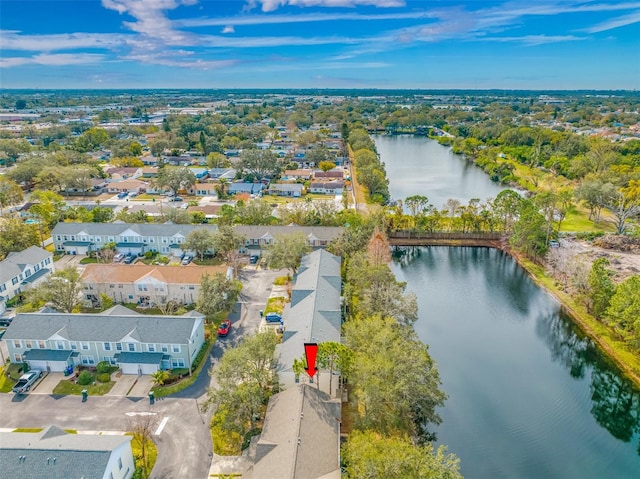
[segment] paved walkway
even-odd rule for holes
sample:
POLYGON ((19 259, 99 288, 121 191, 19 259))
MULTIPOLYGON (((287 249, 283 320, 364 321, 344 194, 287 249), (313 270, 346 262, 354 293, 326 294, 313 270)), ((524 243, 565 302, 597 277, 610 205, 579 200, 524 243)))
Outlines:
POLYGON ((152 380, 151 376, 147 375, 141 375, 143 376, 138 376, 133 387, 127 397, 147 397, 150 390, 152 386, 152 380))
POLYGON ((50 372, 43 377, 33 388, 32 386, 30 393, 39 394, 53 394, 53 389, 58 385, 61 380, 65 379, 64 373, 54 372, 50 372))
POLYGON ((113 376, 111 377, 115 380, 115 384, 109 392, 104 395, 109 396, 126 396, 127 394, 134 384, 134 382, 138 379, 138 375, 121 375, 118 377, 113 376))

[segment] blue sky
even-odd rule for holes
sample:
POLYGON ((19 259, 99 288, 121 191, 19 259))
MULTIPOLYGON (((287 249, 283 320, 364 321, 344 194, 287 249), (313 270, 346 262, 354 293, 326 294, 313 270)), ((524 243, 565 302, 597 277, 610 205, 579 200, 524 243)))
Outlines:
POLYGON ((582 89, 640 89, 640 1, 610 0, 471 0, 463 1, 445 0, 236 0, 0 0, 0 88, 427 88, 582 89))

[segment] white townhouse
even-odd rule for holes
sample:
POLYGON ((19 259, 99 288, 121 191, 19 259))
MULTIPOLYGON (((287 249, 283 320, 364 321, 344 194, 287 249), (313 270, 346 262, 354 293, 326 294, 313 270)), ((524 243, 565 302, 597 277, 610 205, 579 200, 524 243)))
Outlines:
POLYGON ((5 259, 0 264, 0 314, 6 310, 6 301, 23 292, 30 287, 40 282, 54 271, 53 254, 37 246, 31 246, 25 250, 18 252, 9 253, 5 259))
POLYGON ((22 313, 15 316, 2 339, 6 344, 10 360, 17 363, 26 362, 30 367, 47 371, 62 372, 68 367, 77 365, 94 366, 99 362, 106 361, 121 368, 123 374, 151 374, 161 369, 191 368, 194 360, 204 343, 204 316, 195 311, 179 316, 141 315, 122 306, 117 306, 98 314, 46 313, 22 313))
MULTIPOLYGON (((56 225, 52 232, 55 250, 69 254, 87 254, 111 243, 115 243, 118 252, 136 254, 143 254, 147 251, 156 251, 164 255, 182 256, 182 245, 191 231, 198 229, 207 229, 214 233, 217 229, 216 225, 157 224, 111 223, 72 223, 64 222, 56 225)), ((312 248, 323 248, 341 234, 343 227, 304 226, 290 225, 285 226, 237 225, 235 231, 245 236, 245 248, 240 250, 245 253, 247 249, 263 248, 274 243, 278 237, 299 232, 303 234, 312 248)))

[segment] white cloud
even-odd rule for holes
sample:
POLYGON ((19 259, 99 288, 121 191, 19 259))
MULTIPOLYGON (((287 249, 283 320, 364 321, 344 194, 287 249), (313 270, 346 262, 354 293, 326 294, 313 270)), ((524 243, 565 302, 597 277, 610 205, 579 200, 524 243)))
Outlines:
POLYGON ((227 25, 222 29, 221 33, 224 34, 231 33, 235 33, 235 30, 233 25, 227 25))
POLYGON ((578 41, 587 40, 589 37, 577 37, 573 35, 524 35, 526 36, 514 37, 483 37, 478 40, 482 41, 505 42, 522 43, 528 46, 532 46, 553 43, 572 41, 578 41))
POLYGON ((36 51, 45 52, 58 50, 81 49, 109 49, 118 47, 124 45, 130 35, 91 33, 83 33, 30 35, 23 35, 18 31, 12 31, 4 30, 0 32, 0 45, 2 45, 2 50, 7 51, 13 50, 22 51, 36 51))
POLYGON ((252 8, 259 4, 263 12, 273 11, 283 6, 314 7, 345 7, 352 8, 360 5, 365 6, 372 6, 380 8, 398 7, 402 7, 406 5, 405 0, 249 0, 248 3, 249 8, 252 8))
POLYGON ((59 66, 78 65, 96 63, 100 62, 104 60, 104 55, 98 54, 90 54, 86 53, 70 54, 40 54, 29 57, 8 57, 0 58, 0 67, 5 68, 32 64, 50 66, 59 66))
POLYGON ((598 24, 585 30, 590 33, 596 33, 606 31, 617 28, 633 24, 640 22, 640 10, 627 15, 617 17, 598 24))

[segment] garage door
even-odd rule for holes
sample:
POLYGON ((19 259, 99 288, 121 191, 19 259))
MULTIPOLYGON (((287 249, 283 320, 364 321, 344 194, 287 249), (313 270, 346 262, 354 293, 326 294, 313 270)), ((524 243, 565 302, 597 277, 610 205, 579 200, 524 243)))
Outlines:
POLYGON ((137 374, 141 373, 145 375, 149 375, 154 373, 158 370, 158 366, 154 364, 125 363, 120 365, 123 374, 137 374))
POLYGON ((52 372, 63 372, 67 366, 66 362, 60 361, 31 360, 31 361, 28 360, 29 367, 32 369, 40 369, 44 371, 48 370, 52 372), (49 369, 46 369, 48 365, 49 369))

